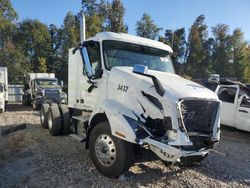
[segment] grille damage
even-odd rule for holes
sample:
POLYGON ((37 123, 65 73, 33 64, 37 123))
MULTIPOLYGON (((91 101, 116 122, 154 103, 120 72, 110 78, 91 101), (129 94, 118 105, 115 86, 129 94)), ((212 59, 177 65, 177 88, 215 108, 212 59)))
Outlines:
POLYGON ((184 125, 186 128, 188 132, 193 132, 207 134, 212 134, 219 104, 219 102, 213 101, 192 100, 184 100, 181 104, 181 111, 183 118, 184 125))

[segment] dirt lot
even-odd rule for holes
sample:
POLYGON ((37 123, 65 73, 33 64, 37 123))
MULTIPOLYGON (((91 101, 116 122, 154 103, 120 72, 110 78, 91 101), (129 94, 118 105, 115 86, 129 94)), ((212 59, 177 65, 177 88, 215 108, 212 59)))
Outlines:
POLYGON ((23 123, 27 123, 26 129, 20 130, 0 137, 0 187, 250 187, 250 133, 243 132, 232 129, 222 129, 222 138, 220 143, 216 146, 216 150, 224 154, 224 155, 213 153, 199 165, 189 168, 180 167, 176 165, 166 167, 151 153, 142 152, 136 156, 136 163, 132 166, 128 172, 117 179, 109 179, 104 177, 96 171, 89 157, 89 152, 84 150, 84 145, 68 136, 53 137, 49 135, 48 130, 44 130, 39 123, 39 114, 26 107, 12 105, 8 107, 8 112, 0 115, 0 126, 6 126, 23 123))

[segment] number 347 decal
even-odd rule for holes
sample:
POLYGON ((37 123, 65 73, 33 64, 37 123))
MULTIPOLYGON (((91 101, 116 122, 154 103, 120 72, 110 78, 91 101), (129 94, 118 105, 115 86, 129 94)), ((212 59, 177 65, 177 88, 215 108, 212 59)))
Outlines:
POLYGON ((118 84, 118 86, 117 90, 120 90, 124 92, 128 92, 127 91, 129 87, 125 85, 118 84))

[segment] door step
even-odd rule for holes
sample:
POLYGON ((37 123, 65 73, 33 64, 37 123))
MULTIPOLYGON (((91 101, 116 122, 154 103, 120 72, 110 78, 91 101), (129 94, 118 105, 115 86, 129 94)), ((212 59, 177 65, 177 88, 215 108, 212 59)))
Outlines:
POLYGON ((86 138, 86 133, 84 138, 83 138, 75 134, 70 134, 68 135, 75 139, 79 141, 80 142, 84 142, 86 138))

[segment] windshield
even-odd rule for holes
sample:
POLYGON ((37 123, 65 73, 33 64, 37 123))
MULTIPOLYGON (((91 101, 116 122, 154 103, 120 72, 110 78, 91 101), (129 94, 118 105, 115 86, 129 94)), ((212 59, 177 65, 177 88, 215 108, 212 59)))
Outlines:
POLYGON ((58 85, 58 81, 56 80, 37 80, 35 81, 36 85, 58 85))
POLYGON ((148 67, 148 69, 160 71, 165 72, 175 73, 172 62, 169 52, 159 49, 149 47, 135 44, 128 43, 117 41, 104 41, 103 44, 104 48, 104 52, 105 62, 108 70, 115 66, 127 66, 134 67, 135 64, 138 64, 143 65, 148 67))

